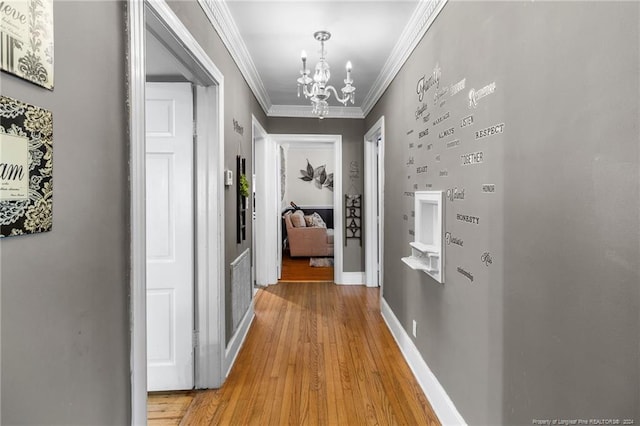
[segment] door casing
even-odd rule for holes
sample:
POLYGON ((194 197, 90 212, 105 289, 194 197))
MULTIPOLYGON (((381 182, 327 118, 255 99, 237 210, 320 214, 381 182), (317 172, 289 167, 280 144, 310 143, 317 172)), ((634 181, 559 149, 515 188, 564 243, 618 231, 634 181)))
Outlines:
POLYGON ((382 297, 383 289, 384 229, 384 145, 385 137, 384 116, 382 116, 364 136, 365 198, 364 202, 365 256, 365 282, 368 287, 381 287, 380 296, 382 297))
POLYGON ((197 337, 195 383, 198 388, 218 387, 223 381, 222 367, 225 337, 224 322, 225 315, 224 294, 224 224, 223 220, 224 192, 222 173, 224 166, 224 77, 203 49, 164 1, 127 0, 128 15, 129 85, 128 89, 130 137, 130 196, 131 264, 130 268, 131 382, 132 425, 145 425, 147 412, 146 367, 146 317, 145 152, 145 90, 146 66, 145 31, 149 29, 164 42, 168 49, 192 72, 197 84, 197 130, 195 163, 196 171, 196 291, 197 295, 196 316, 197 337))

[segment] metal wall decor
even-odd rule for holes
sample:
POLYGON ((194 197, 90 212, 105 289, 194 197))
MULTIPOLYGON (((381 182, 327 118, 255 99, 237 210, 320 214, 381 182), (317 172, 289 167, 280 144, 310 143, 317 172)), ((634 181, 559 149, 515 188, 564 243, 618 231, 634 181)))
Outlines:
POLYGON ((361 209, 362 205, 362 195, 345 195, 345 246, 347 246, 347 242, 351 239, 358 239, 361 247, 362 245, 362 235, 361 231, 362 221, 361 209))
POLYGON ((0 69, 51 90, 53 89, 54 75, 54 56, 53 7, 53 0, 1 0, 0 5, 0 69))
POLYGON ((4 237, 49 231, 52 229, 53 170, 52 166, 53 146, 53 133, 52 112, 5 96, 0 96, 0 237, 4 237))

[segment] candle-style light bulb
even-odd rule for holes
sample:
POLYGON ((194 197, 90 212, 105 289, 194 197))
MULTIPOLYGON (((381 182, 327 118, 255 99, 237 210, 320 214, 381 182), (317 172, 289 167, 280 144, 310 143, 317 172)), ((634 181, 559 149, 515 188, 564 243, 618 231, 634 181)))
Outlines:
POLYGON ((347 76, 347 80, 350 80, 351 78, 352 65, 350 61, 348 61, 346 65, 347 76))

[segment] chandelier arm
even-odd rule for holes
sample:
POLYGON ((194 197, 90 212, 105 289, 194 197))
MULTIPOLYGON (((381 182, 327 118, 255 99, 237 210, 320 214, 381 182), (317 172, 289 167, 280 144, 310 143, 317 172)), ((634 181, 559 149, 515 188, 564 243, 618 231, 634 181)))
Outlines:
POLYGON ((328 86, 327 85, 326 90, 334 92, 333 93, 335 98, 344 105, 346 105, 351 96, 347 95, 344 97, 340 97, 336 90, 333 86, 328 86))

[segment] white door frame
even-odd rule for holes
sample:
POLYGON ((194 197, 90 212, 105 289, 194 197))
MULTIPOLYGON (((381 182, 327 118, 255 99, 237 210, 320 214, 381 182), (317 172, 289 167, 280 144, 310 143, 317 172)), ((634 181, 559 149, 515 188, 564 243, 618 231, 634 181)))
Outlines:
POLYGON ((265 286, 278 283, 278 251, 279 241, 273 235, 280 222, 279 215, 273 215, 272 211, 279 211, 280 197, 278 191, 278 185, 279 173, 275 173, 277 167, 278 145, 270 137, 253 115, 252 118, 252 135, 253 173, 256 177, 254 182, 255 209, 253 213, 255 220, 252 234, 253 238, 255 262, 255 283, 260 286, 265 286), (259 163, 255 158, 260 157, 259 163))
POLYGON ((146 67, 145 31, 150 20, 160 24, 156 30, 164 42, 169 42, 170 48, 206 87, 199 88, 197 93, 198 135, 196 143, 196 231, 198 236, 196 242, 196 325, 199 335, 195 361, 196 366, 195 379, 196 387, 216 387, 222 382, 222 362, 224 354, 224 228, 223 217, 224 195, 222 172, 224 165, 224 107, 224 79, 222 74, 164 0, 128 0, 129 89, 130 161, 130 222, 131 240, 130 295, 131 346, 130 350, 132 425, 146 425, 147 398, 146 371, 146 288, 145 145, 145 89, 146 67))
MULTIPOLYGON (((271 134, 270 137, 278 144, 309 143, 329 143, 333 144, 334 154, 334 188, 333 192, 334 204, 334 280, 335 284, 351 284, 346 280, 343 268, 343 246, 344 242, 343 215, 343 199, 344 197, 342 189, 342 135, 318 134, 271 134)), ((276 229, 273 228, 271 238, 278 239, 279 237, 276 233, 276 229)), ((277 220, 280 220, 280 209, 274 212, 277 216, 277 220)), ((273 156, 280 154, 274 151, 273 156)))
POLYGON ((381 287, 380 295, 382 298, 383 282, 384 236, 384 149, 385 133, 384 116, 382 116, 364 136, 364 181, 365 194, 364 207, 365 251, 365 280, 367 287, 381 287), (376 155, 376 141, 378 141, 378 155, 376 155), (379 221, 372 220, 379 215, 379 221), (378 267, 380 276, 378 280, 378 267))

